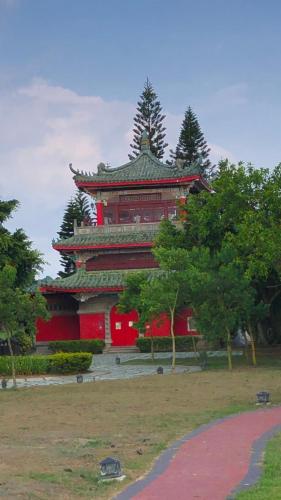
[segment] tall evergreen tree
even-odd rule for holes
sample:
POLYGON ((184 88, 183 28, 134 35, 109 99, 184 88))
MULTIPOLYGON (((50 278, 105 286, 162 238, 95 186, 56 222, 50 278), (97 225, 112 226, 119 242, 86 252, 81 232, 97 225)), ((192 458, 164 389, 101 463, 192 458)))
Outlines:
MULTIPOLYGON (((75 197, 70 199, 68 203, 64 214, 62 223, 58 235, 60 239, 64 239, 69 238, 74 235, 74 220, 76 220, 78 225, 82 222, 86 224, 92 224, 91 210, 88 198, 83 192, 77 191, 75 197)), ((65 253, 61 253, 61 257, 60 262, 64 270, 58 273, 60 277, 65 277, 70 275, 75 272, 75 263, 70 255, 65 253)))
POLYGON ((153 154, 159 159, 163 158, 165 149, 168 145, 165 141, 165 131, 166 129, 163 124, 165 116, 162 112, 162 107, 150 81, 147 79, 144 86, 144 89, 137 104, 137 111, 134 120, 134 130, 133 128, 134 136, 133 141, 130 145, 132 152, 128 155, 130 160, 132 160, 140 153, 141 139, 141 134, 145 129, 147 132, 150 144, 150 148, 153 154))
POLYGON ((202 175, 209 176, 212 169, 212 166, 209 157, 210 150, 202 132, 196 115, 189 106, 187 110, 182 124, 178 143, 175 151, 170 150, 170 155, 171 161, 168 163, 174 163, 178 160, 183 160, 183 166, 188 167, 197 162, 200 166, 202 175))

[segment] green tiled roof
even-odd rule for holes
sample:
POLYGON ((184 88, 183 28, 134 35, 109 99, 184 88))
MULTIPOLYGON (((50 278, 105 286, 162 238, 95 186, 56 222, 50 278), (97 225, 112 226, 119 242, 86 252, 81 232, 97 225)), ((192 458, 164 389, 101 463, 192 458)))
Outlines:
MULTIPOLYGON (((58 278, 49 283, 44 286, 50 291, 53 289, 70 289, 68 290, 76 289, 91 289, 116 288, 124 286, 127 273, 143 271, 144 270, 126 271, 128 270, 112 271, 93 271, 91 272, 80 269, 70 276, 65 278, 58 278)), ((152 273, 159 273, 159 269, 148 269, 149 276, 152 273)))
POLYGON ((169 166, 159 161, 148 148, 142 151, 137 158, 123 165, 116 168, 107 167, 102 163, 99 164, 97 173, 86 173, 74 170, 70 164, 70 170, 74 173, 74 180, 79 182, 110 183, 116 182, 137 181, 168 179, 178 179, 185 178, 188 176, 199 174, 200 170, 200 165, 196 163, 190 167, 180 168, 177 166, 169 166))
POLYGON ((156 227, 155 230, 138 230, 134 231, 114 232, 108 232, 102 233, 94 230, 92 233, 75 235, 67 239, 55 241, 53 241, 53 246, 57 246, 56 245, 68 247, 95 245, 127 244, 134 243, 151 242, 154 240, 158 230, 156 227))

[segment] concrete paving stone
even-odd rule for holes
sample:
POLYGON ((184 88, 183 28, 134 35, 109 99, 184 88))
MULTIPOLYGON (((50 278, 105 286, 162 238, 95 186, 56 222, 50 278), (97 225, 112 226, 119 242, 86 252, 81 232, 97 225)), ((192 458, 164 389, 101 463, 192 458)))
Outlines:
MULTIPOLYGON (((156 375, 157 365, 126 365, 122 364, 126 361, 133 360, 142 360, 150 359, 151 353, 130 353, 118 354, 121 360, 121 365, 116 365, 115 361, 117 354, 110 354, 94 355, 92 363, 90 367, 90 373, 84 374, 83 379, 84 383, 105 380, 117 380, 128 379, 141 376, 156 375)), ((25 387, 42 386, 66 384, 73 383, 77 383, 76 375, 54 376, 45 376, 39 377, 17 377, 17 386, 20 388, 25 387)), ((191 373, 202 369, 196 365, 195 353, 187 352, 178 352, 176 358, 194 358, 195 364, 189 367, 179 366, 176 367, 176 373, 191 373)), ((167 353, 155 353, 155 359, 170 359, 173 353, 169 352, 167 353)), ((225 353, 220 351, 213 351, 208 355, 217 356, 225 355, 225 353)), ((168 366, 164 366, 164 375, 172 372, 168 366)), ((12 388, 12 380, 9 378, 7 388, 12 388)))

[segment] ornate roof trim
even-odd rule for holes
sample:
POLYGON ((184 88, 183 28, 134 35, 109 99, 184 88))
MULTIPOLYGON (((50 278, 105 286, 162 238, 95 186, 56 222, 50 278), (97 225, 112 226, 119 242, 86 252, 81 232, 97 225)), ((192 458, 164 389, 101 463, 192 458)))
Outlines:
POLYGON ((86 271, 83 269, 79 269, 72 275, 65 278, 58 278, 47 284, 40 287, 40 291, 44 293, 59 292, 75 293, 82 292, 96 292, 100 293, 119 292, 124 289, 125 281, 127 275, 136 272, 147 272, 150 276, 155 273, 159 274, 161 271, 157 268, 153 269, 148 269, 123 270, 105 271, 86 271))
POLYGON ((97 186, 118 185, 127 185, 141 183, 158 183, 167 182, 172 183, 187 182, 195 177, 200 180, 200 166, 196 164, 188 168, 184 168, 177 165, 168 165, 163 163, 153 155, 150 149, 143 149, 138 156, 131 161, 117 167, 113 167, 100 163, 97 168, 97 172, 86 172, 77 170, 73 168, 72 163, 68 166, 74 175, 74 179, 77 185, 81 187, 89 185, 97 186))

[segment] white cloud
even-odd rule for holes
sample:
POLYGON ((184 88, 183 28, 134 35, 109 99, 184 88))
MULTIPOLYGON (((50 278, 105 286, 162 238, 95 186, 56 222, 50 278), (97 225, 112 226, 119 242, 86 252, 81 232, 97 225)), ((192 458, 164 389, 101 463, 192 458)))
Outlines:
POLYGON ((230 110, 245 106, 249 102, 248 84, 241 82, 235 84, 224 87, 218 90, 210 97, 208 107, 216 110, 216 112, 230 110))
MULTIPOLYGON (((6 198, 15 198, 21 201, 21 206, 11 223, 11 227, 22 226, 33 241, 35 246, 45 253, 46 260, 50 262, 50 267, 45 269, 45 273, 54 275, 58 269, 58 259, 51 247, 51 241, 58 231, 62 218, 64 208, 75 188, 68 166, 70 161, 76 169, 94 171, 98 163, 104 161, 116 167, 128 160, 129 145, 132 139, 132 127, 135 105, 127 102, 115 101, 105 101, 101 96, 82 96, 70 89, 52 85, 41 79, 34 79, 30 84, 22 88, 12 90, 8 93, 0 93, 0 115, 6 118, 0 122, 0 196, 6 198)), ((171 147, 175 146, 177 140, 182 117, 166 113, 167 138, 171 140, 171 147)), ((225 157, 231 155, 218 146, 212 145, 213 155, 225 157)))
POLYGON ((223 159, 227 159, 234 163, 237 161, 231 152, 224 148, 218 145, 209 143, 208 146, 210 147, 211 151, 210 153, 211 159, 214 163, 216 163, 223 159))

